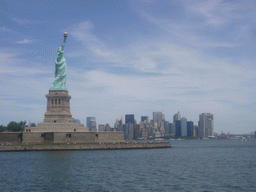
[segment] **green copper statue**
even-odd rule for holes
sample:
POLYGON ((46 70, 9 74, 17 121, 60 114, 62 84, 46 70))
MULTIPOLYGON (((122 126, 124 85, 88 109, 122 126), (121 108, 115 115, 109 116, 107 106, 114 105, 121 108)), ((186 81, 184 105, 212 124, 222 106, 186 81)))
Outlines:
POLYGON ((58 52, 55 63, 55 78, 51 86, 50 90, 68 90, 65 88, 66 78, 66 61, 63 55, 65 43, 66 43, 67 34, 65 31, 64 35, 64 39, 62 44, 61 47, 58 48, 58 52))

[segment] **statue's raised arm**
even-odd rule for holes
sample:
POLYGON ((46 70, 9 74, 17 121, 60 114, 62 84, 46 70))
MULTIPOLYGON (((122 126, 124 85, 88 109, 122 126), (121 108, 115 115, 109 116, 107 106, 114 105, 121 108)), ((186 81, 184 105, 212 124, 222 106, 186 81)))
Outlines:
POLYGON ((65 43, 66 43, 67 35, 66 31, 64 34, 64 39, 62 44, 61 47, 58 48, 58 53, 55 62, 55 78, 51 86, 50 90, 68 90, 65 88, 66 78, 66 61, 63 55, 65 43))
POLYGON ((66 42, 67 36, 67 32, 64 32, 64 38, 63 42, 61 46, 61 50, 64 51, 64 47, 66 42))

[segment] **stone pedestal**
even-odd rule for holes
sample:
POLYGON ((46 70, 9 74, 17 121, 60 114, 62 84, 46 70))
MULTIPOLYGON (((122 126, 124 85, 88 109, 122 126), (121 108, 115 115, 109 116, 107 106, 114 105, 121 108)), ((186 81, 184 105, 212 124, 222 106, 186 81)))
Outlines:
POLYGON ((73 123, 72 116, 70 112, 70 101, 71 97, 72 96, 68 95, 68 91, 62 90, 49 90, 49 94, 46 94, 47 102, 47 110, 45 114, 44 122, 43 123, 39 123, 37 127, 34 127, 26 128, 25 132, 88 132, 89 128, 82 126, 77 125, 79 124, 73 123))
POLYGON ((68 91, 54 91, 50 90, 49 93, 50 94, 46 94, 47 102, 47 110, 45 114, 44 124, 45 123, 68 123, 72 122, 72 116, 70 112, 70 101, 71 97, 72 96, 68 95, 68 91))

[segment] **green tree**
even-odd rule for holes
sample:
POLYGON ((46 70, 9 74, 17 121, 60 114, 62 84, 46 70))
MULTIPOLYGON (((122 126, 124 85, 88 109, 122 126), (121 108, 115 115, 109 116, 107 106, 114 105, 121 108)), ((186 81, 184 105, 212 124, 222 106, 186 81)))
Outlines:
POLYGON ((2 132, 6 130, 8 128, 6 126, 2 125, 0 125, 0 132, 2 132))
POLYGON ((31 123, 30 126, 31 127, 36 127, 36 124, 35 123, 31 123))
POLYGON ((24 131, 25 125, 26 125, 26 121, 14 122, 16 121, 11 121, 7 126, 7 130, 11 132, 19 132, 24 131))

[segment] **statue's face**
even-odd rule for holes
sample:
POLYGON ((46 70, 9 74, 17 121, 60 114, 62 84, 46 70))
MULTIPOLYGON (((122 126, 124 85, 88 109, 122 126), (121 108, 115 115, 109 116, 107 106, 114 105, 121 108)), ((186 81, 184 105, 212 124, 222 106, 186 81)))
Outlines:
POLYGON ((61 47, 59 47, 58 50, 58 52, 61 52, 61 47))

